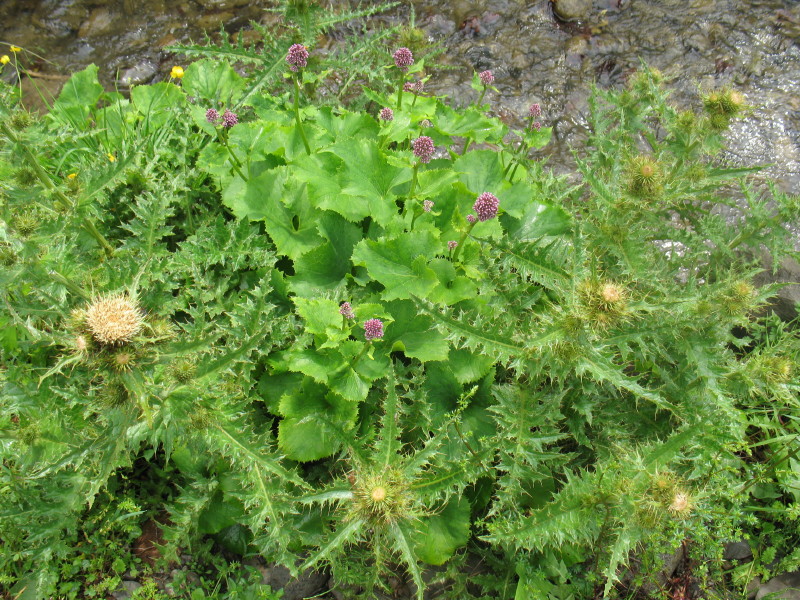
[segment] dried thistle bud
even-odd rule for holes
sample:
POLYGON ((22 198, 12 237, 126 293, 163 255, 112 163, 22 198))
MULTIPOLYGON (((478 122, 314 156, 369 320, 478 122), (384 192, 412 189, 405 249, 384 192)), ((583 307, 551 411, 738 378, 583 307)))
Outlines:
POLYGON ((675 517, 684 518, 688 517, 693 508, 690 495, 683 491, 677 491, 674 495, 668 509, 675 517))
POLYGON ((385 500, 387 496, 387 492, 385 488, 380 486, 376 486, 378 487, 373 488, 370 494, 371 499, 375 502, 381 502, 385 500))
POLYGON ((143 315, 135 300, 120 294, 95 299, 85 311, 85 323, 95 340, 104 344, 123 344, 132 340, 141 330, 143 326, 143 315))
POLYGON ((660 195, 662 188, 663 176, 661 168, 657 161, 648 155, 640 155, 630 160, 626 168, 627 174, 629 192, 634 196, 641 198, 654 198, 660 195))

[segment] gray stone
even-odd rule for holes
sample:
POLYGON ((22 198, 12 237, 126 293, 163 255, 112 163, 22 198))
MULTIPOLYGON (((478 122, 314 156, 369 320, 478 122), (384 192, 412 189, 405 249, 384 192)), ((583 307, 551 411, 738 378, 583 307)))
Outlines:
POLYGON ((557 17, 565 21, 585 20, 591 12, 592 6, 592 0, 554 0, 554 11, 557 17))
POLYGON ((119 80, 122 85, 127 86, 142 84, 149 82, 157 71, 157 66, 149 60, 145 60, 125 70, 120 75, 119 80))
POLYGON ((248 4, 250 0, 197 0, 200 5, 206 10, 213 11, 227 10, 244 6, 248 4))
POLYGON ((723 556, 724 560, 739 560, 743 561, 751 559, 753 556, 752 549, 747 541, 739 541, 726 543, 723 556))
POLYGON ((787 573, 774 578, 759 588, 755 596, 755 600, 800 600, 800 571, 796 571, 791 573, 787 573))
POLYGON ((748 583, 746 588, 747 600, 754 600, 762 582, 760 577, 756 576, 748 583))
POLYGON ((785 258, 773 275, 771 261, 765 254, 764 259, 764 271, 756 276, 754 280, 757 285, 772 283, 783 283, 788 284, 781 288, 771 302, 771 307, 780 318, 785 321, 789 321, 798 316, 796 306, 800 301, 800 265, 795 259, 785 258))
POLYGON ((282 600, 302 600, 316 595, 326 589, 329 576, 323 572, 310 570, 302 573, 293 579, 288 569, 280 565, 274 565, 265 567, 258 567, 262 575, 262 583, 268 585, 274 590, 283 590, 282 600))
POLYGON ((142 587, 142 585, 136 581, 128 580, 123 580, 112 594, 113 598, 116 600, 129 600, 134 592, 138 589, 142 587))
POLYGON ((109 9, 102 7, 94 9, 87 20, 81 24, 78 34, 80 38, 90 39, 102 35, 109 31, 113 22, 113 17, 109 9))

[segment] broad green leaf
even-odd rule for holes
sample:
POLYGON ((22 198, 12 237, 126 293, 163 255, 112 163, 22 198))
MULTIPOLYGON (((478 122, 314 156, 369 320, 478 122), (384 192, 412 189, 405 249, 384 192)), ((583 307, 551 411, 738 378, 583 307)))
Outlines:
POLYGON ((222 492, 217 492, 206 508, 198 517, 198 532, 205 534, 214 534, 240 521, 243 517, 245 513, 242 503, 236 499, 224 497, 222 492))
POLYGON ((365 113, 354 113, 339 109, 338 114, 334 114, 334 110, 330 107, 323 107, 318 112, 314 122, 328 134, 324 137, 328 143, 334 142, 343 138, 358 137, 369 139, 377 139, 379 127, 375 120, 369 115, 365 113))
POLYGON ((448 359, 448 364, 458 382, 462 384, 470 383, 483 378, 490 370, 494 363, 493 358, 482 354, 476 354, 465 348, 451 350, 448 359))
POLYGON ((451 499, 442 509, 431 516, 423 518, 413 537, 416 555, 423 561, 433 565, 442 565, 450 558, 458 548, 466 545, 470 536, 470 503, 463 498, 451 499))
POLYGON ((241 556, 247 553, 248 547, 253 538, 252 532, 246 527, 238 522, 218 532, 214 537, 215 541, 227 551, 241 556))
POLYGON ((327 206, 322 206, 340 214, 349 220, 356 221, 368 216, 381 225, 385 226, 398 216, 398 209, 395 203, 397 196, 394 190, 397 186, 411 180, 411 169, 391 165, 378 147, 376 140, 360 139, 345 139, 324 150, 339 157, 344 162, 344 169, 341 175, 342 193, 327 206))
POLYGON ((186 68, 182 83, 182 87, 188 95, 211 101, 218 106, 209 106, 209 108, 219 108, 219 105, 231 106, 237 101, 245 87, 246 83, 230 66, 227 62, 209 59, 202 59, 193 63, 186 68))
POLYGON ((331 394, 321 385, 308 383, 293 394, 288 394, 281 398, 279 410, 283 418, 280 423, 278 436, 279 446, 290 459, 306 462, 330 456, 340 448, 342 434, 354 425, 358 413, 357 404, 331 394))
POLYGON ((291 278, 291 289, 298 295, 314 296, 321 289, 330 290, 345 284, 347 275, 352 271, 351 256, 355 245, 363 236, 361 228, 347 221, 339 215, 331 212, 324 212, 319 215, 317 225, 319 233, 329 243, 323 243, 300 257, 295 264, 296 275, 291 278))
POLYGON ((85 130, 89 124, 88 119, 103 92, 103 88, 98 81, 98 67, 92 63, 84 69, 72 75, 65 84, 53 106, 51 113, 55 118, 71 125, 78 130, 85 130))
POLYGON ((468 137, 477 142, 492 141, 497 142, 501 140, 507 131, 507 127, 499 120, 486 117, 481 110, 474 106, 463 110, 456 110, 444 104, 439 104, 434 121, 438 130, 449 135, 468 137))
POLYGON ((349 337, 349 327, 343 328, 344 317, 339 313, 339 304, 331 300, 323 298, 308 299, 297 296, 294 300, 299 315, 305 320, 306 331, 320 337, 324 342, 317 348, 335 347, 342 341, 349 337))
POLYGON ((185 94, 173 83, 161 82, 153 85, 141 85, 131 88, 131 102, 138 112, 145 117, 145 131, 151 131, 155 127, 160 127, 166 124, 173 117, 176 110, 182 108, 186 103, 185 94))
POLYGON ((428 258, 434 256, 438 246, 437 242, 430 232, 426 231, 413 235, 407 235, 389 240, 383 239, 378 241, 362 240, 355 248, 353 255, 353 264, 365 266, 370 275, 385 287, 383 294, 384 300, 407 299, 412 296, 425 297, 438 283, 436 273, 427 266, 428 258))
POLYGON ((237 217, 263 221, 279 253, 295 259, 323 242, 317 231, 316 223, 319 213, 310 205, 303 185, 298 185, 287 182, 289 174, 288 167, 280 167, 263 173, 245 182, 236 176, 223 192, 223 200, 237 217))
POLYGON ((438 304, 453 305, 461 301, 475 297, 477 293, 477 286, 475 282, 468 278, 462 275, 458 275, 452 261, 442 258, 436 258, 429 263, 430 268, 435 272, 438 279, 438 285, 429 294, 429 299, 433 302, 438 304))
POLYGON ((422 362, 446 360, 448 355, 449 344, 443 335, 432 326, 432 321, 428 316, 420 315, 416 307, 412 302, 405 300, 392 301, 388 306, 394 320, 391 328, 387 330, 387 335, 384 339, 394 350, 400 349, 409 357, 418 359, 422 362))
POLYGON ((503 170, 498 153, 490 150, 475 150, 454 160, 453 169, 461 173, 459 179, 475 197, 485 192, 492 193, 500 199, 502 209, 502 195, 499 191, 504 187, 503 170))

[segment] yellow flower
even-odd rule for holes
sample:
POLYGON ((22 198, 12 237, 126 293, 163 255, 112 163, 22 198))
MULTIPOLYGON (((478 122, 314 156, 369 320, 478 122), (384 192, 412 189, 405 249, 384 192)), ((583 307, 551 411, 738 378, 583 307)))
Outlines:
POLYGON ((184 75, 184 69, 180 66, 173 66, 170 75, 171 78, 177 79, 181 79, 184 75))
POLYGON ((20 52, 22 49, 23 48, 14 45, 10 45, 10 51, 14 53, 20 52))
POLYGON ((1 56, 0 57, 0 64, 4 65, 10 62, 10 59, 8 55, 3 55, 1 56))
POLYGON ((68 180, 69 179, 75 179, 77 177, 77 173, 71 173, 67 175, 68 180))
POLYGON ((109 153, 107 156, 109 161, 113 163, 114 161, 115 163, 116 159, 114 155, 109 153))

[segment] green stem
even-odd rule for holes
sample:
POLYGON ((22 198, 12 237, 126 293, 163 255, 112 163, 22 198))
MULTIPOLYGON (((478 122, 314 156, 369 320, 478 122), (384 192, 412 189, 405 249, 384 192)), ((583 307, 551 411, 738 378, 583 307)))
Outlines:
POLYGON ((477 221, 470 223, 468 228, 464 231, 456 247, 452 257, 452 261, 454 262, 456 261, 460 251, 463 246, 465 241, 467 237, 474 227, 476 225, 477 221))
MULTIPOLYGON (((65 195, 63 191, 54 184, 50 176, 40 164, 27 146, 21 142, 5 122, 0 121, 0 129, 13 143, 21 148, 25 158, 29 164, 35 171, 40 182, 50 190, 54 192, 65 209, 74 207, 73 201, 65 195)), ((82 218, 82 226, 91 234, 109 257, 114 254, 114 249, 100 232, 89 218, 82 218)))
POLYGON ((299 131, 306 151, 309 156, 311 153, 310 146, 301 122, 299 110, 299 101, 300 87, 297 75, 293 76, 294 86, 294 108, 296 123, 299 131))
POLYGON ((218 136, 220 141, 227 150, 232 160, 232 167, 242 179, 247 183, 248 179, 244 174, 242 170, 243 166, 228 143, 227 139, 227 135, 223 135, 218 131, 218 136))
POLYGON ((416 186, 417 182, 418 166, 419 163, 414 163, 412 170, 412 180, 408 198, 411 200, 414 196, 416 186))
POLYGON ((486 92, 487 89, 485 85, 478 100, 476 104, 476 106, 480 106, 483 99, 486 93, 486 92))
POLYGON ((405 76, 401 71, 400 78, 397 96, 397 110, 401 110, 402 101, 403 89, 405 81, 405 76))
POLYGON ((466 140, 464 147, 461 154, 463 156, 467 151, 472 142, 472 141, 471 137, 467 137, 466 140))
POLYGON ((365 354, 372 343, 372 340, 367 340, 364 346, 361 351, 353 360, 350 366, 354 369, 364 354, 365 354))
POLYGON ((57 271, 52 270, 48 273, 53 279, 63 285, 75 294, 88 301, 90 300, 90 297, 80 286, 57 271))

